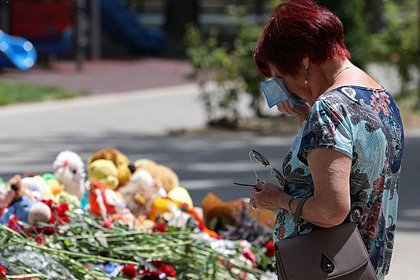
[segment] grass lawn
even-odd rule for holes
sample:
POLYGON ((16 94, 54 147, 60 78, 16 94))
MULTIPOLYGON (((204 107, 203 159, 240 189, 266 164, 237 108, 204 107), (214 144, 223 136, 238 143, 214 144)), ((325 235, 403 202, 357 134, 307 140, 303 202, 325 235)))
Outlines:
POLYGON ((82 92, 70 91, 56 86, 50 85, 37 85, 20 82, 4 81, 0 81, 0 106, 3 106, 18 103, 36 102, 41 101, 56 99, 66 99, 86 95, 86 92, 82 92))

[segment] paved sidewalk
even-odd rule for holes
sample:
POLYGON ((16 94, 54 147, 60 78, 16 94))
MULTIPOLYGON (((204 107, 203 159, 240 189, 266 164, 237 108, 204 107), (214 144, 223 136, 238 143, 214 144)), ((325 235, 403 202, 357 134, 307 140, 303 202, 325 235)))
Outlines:
POLYGON ((33 69, 23 72, 16 69, 4 68, 0 73, 0 78, 22 80, 30 83, 39 84, 50 84, 60 86, 72 90, 83 90, 87 91, 91 94, 97 94, 123 92, 129 91, 180 85, 194 82, 189 78, 192 73, 192 69, 188 61, 184 59, 167 59, 155 57, 143 57, 145 58, 121 59, 105 59, 93 61, 86 60, 82 71, 77 71, 75 67, 75 62, 70 60, 61 60, 55 61, 48 67, 37 65, 33 69))

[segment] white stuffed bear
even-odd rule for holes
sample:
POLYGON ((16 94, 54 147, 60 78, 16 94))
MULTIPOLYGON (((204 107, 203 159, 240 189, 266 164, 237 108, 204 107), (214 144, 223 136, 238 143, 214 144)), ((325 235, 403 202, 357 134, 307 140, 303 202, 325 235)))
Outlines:
POLYGON ((54 175, 59 182, 63 184, 67 193, 74 195, 80 199, 83 197, 85 190, 85 182, 86 174, 83 162, 79 155, 74 152, 66 150, 67 151, 60 152, 56 158, 53 164, 54 175))

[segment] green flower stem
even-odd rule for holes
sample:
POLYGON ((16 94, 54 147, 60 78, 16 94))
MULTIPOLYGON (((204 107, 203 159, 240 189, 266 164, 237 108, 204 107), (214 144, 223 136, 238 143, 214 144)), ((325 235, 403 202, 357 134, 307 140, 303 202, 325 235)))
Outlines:
POLYGON ((9 279, 23 279, 37 277, 42 277, 42 275, 38 274, 25 274, 23 275, 7 275, 6 278, 9 279))
POLYGON ((72 251, 59 250, 50 248, 43 246, 38 245, 31 242, 26 242, 23 240, 24 242, 15 242, 18 243, 23 244, 40 250, 52 253, 53 255, 60 254, 81 258, 93 259, 97 260, 126 264, 132 264, 136 265, 139 263, 132 261, 124 260, 106 257, 95 255, 91 255, 83 253, 71 252, 72 251))
MULTIPOLYGON (((147 238, 153 236, 154 238, 158 237, 175 236, 183 235, 182 234, 188 235, 192 232, 186 231, 179 231, 160 233, 162 232, 156 232, 152 233, 150 232, 128 231, 120 231, 122 232, 114 233, 105 233, 100 237, 110 238, 114 238, 112 237, 119 238, 120 241, 122 236, 124 236, 124 237, 133 235, 135 236, 147 238)), ((94 237, 93 233, 87 235, 62 236, 58 235, 56 239, 67 239, 70 237, 76 239, 88 239, 94 237)))

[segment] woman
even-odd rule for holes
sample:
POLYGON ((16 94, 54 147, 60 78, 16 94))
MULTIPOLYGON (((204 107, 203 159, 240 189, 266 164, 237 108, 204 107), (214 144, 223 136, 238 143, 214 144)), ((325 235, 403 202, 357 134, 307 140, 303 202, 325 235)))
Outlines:
POLYGON ((277 104, 278 111, 294 114, 302 123, 283 164, 283 171, 286 181, 283 191, 274 184, 258 182, 251 195, 254 208, 279 209, 274 232, 274 241, 290 236, 294 228, 293 215, 301 198, 309 198, 303 206, 301 232, 306 233, 317 227, 332 227, 349 220, 356 223, 371 257, 378 279, 382 279, 388 273, 393 246, 395 231, 401 158, 403 149, 403 129, 399 111, 390 93, 362 70, 351 63, 350 54, 344 44, 342 24, 336 16, 326 9, 309 0, 292 1, 279 6, 265 27, 254 56, 258 69, 266 76, 283 80, 287 90, 306 102, 307 106, 291 106, 287 101, 277 104))

